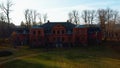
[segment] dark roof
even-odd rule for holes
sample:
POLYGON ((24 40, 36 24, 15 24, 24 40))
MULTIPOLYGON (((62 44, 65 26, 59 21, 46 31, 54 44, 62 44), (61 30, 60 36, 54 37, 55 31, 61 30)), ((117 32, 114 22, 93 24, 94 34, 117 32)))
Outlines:
POLYGON ((92 24, 88 25, 78 25, 74 28, 93 28, 91 27, 95 28, 94 27, 100 28, 100 25, 96 24, 97 25, 94 24, 90 25, 92 24))
POLYGON ((43 29, 44 27, 45 33, 51 33, 52 27, 53 27, 58 24, 59 24, 65 27, 67 32, 71 33, 69 32, 71 31, 72 33, 72 31, 75 26, 76 25, 69 22, 48 22, 50 23, 46 23, 42 25, 43 29))
POLYGON ((29 34, 29 29, 24 27, 19 27, 15 29, 15 32, 18 34, 29 34))
POLYGON ((34 25, 36 26, 32 26, 32 28, 43 28, 42 25, 34 25))

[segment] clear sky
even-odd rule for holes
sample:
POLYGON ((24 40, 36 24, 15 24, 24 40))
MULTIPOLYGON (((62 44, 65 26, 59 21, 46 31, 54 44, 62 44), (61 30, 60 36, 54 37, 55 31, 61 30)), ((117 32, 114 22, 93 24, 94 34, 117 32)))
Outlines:
MULTIPOLYGON (((68 18, 68 13, 73 10, 76 10, 81 11, 87 9, 91 9, 89 10, 93 9, 106 8, 108 7, 116 10, 120 10, 119 7, 120 9, 120 0, 10 0, 15 4, 12 6, 12 10, 13 10, 10 15, 11 16, 11 20, 14 24, 19 25, 21 21, 25 21, 24 18, 24 10, 27 9, 33 9, 42 14, 47 13, 48 15, 48 20, 53 21, 66 21, 68 18)), ((0 0, 0 4, 2 2, 5 2, 5 0, 0 0)))

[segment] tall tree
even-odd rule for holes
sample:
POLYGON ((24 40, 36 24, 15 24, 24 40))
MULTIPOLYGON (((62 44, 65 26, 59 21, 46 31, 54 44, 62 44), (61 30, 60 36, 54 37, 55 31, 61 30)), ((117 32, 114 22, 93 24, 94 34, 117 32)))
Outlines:
POLYGON ((26 20, 26 25, 28 25, 28 17, 29 9, 26 9, 24 12, 25 22, 26 20))
POLYGON ((80 20, 79 16, 79 12, 76 10, 71 11, 73 12, 69 12, 68 17, 69 15, 69 20, 73 23, 78 24, 80 20))
POLYGON ((13 5, 12 1, 8 0, 7 1, 7 3, 5 5, 4 3, 0 4, 0 7, 1 9, 4 13, 6 15, 8 24, 10 23, 10 16, 11 8, 13 5))
POLYGON ((106 19, 107 11, 104 9, 98 9, 97 14, 98 14, 97 17, 98 15, 98 20, 100 25, 102 29, 103 37, 105 41, 106 39, 106 33, 105 35, 106 31, 106 24, 105 24, 107 20, 106 21, 107 17, 106 19))
POLYGON ((85 23, 88 24, 93 24, 93 22, 96 16, 95 10, 83 10, 82 12, 82 16, 81 16, 85 23))
POLYGON ((29 21, 30 17, 29 14, 30 10, 28 9, 27 8, 24 12, 24 14, 26 22, 26 26, 29 28, 31 26, 31 22, 29 21))
POLYGON ((35 10, 26 9, 24 13, 26 22, 27 27, 31 27, 31 25, 38 25, 36 23, 37 11, 35 10))
POLYGON ((116 20, 118 16, 118 11, 108 8, 106 9, 107 15, 106 16, 107 24, 110 24, 110 21, 113 21, 113 23, 116 23, 116 20))
POLYGON ((32 16, 33 22, 32 20, 33 25, 37 25, 36 21, 37 15, 38 14, 36 10, 33 10, 32 12, 32 16))
POLYGON ((42 18, 40 13, 38 13, 39 25, 42 25, 42 18))
POLYGON ((105 24, 107 20, 106 19, 107 11, 104 9, 100 9, 97 11, 98 13, 97 12, 98 16, 98 20, 100 24, 102 29, 104 30, 105 28, 105 24))
POLYGON ((72 13, 73 13, 74 23, 78 24, 79 20, 80 22, 79 18, 79 14, 77 10, 73 10, 72 13))
POLYGON ((90 23, 93 24, 93 22, 96 16, 96 11, 95 10, 91 10, 90 13, 90 23))
POLYGON ((82 12, 82 16, 81 16, 86 24, 88 23, 88 18, 87 20, 88 16, 88 12, 89 11, 85 10, 83 11, 82 12))

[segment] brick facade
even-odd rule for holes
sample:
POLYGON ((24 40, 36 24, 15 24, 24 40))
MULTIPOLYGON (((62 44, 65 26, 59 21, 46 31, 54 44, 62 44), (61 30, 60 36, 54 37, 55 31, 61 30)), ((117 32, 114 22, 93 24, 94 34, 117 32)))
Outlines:
POLYGON ((47 47, 45 46, 52 47, 63 47, 74 46, 81 45, 85 44, 85 45, 89 43, 89 40, 94 40, 94 42, 98 42, 98 41, 100 42, 102 37, 101 35, 101 31, 99 27, 95 26, 88 26, 90 27, 83 25, 81 25, 77 26, 69 22, 50 22, 46 23, 42 25, 36 26, 32 26, 34 27, 30 28, 28 32, 24 29, 20 29, 22 30, 20 34, 19 31, 16 31, 17 36, 15 35, 17 40, 18 38, 20 43, 21 41, 21 43, 26 39, 23 39, 23 38, 27 38, 29 41, 29 45, 34 46, 42 46, 47 47), (23 33, 25 32, 26 32, 24 36, 23 33), (22 40, 21 39, 22 37, 22 40))

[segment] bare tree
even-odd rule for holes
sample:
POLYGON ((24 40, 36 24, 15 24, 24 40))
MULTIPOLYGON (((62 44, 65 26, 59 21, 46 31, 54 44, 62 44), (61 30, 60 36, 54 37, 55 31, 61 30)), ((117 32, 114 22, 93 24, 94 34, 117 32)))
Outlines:
POLYGON ((88 12, 89 11, 85 10, 82 12, 82 16, 81 16, 86 24, 88 23, 87 16, 88 18, 88 12))
POLYGON ((12 1, 8 0, 7 1, 7 3, 5 5, 4 3, 0 4, 0 7, 1 9, 5 14, 7 18, 7 22, 10 23, 10 14, 11 8, 13 5, 12 1))
POLYGON ((97 12, 98 16, 97 14, 98 18, 98 20, 100 25, 102 29, 103 37, 105 41, 106 39, 106 35, 105 37, 106 29, 106 24, 105 24, 107 20, 106 21, 107 17, 106 19, 107 11, 104 9, 99 9, 97 12))
POLYGON ((107 13, 105 9, 99 9, 98 12, 98 20, 100 24, 102 29, 106 29, 105 28, 106 17, 107 13))
POLYGON ((31 16, 33 25, 37 25, 36 21, 37 15, 38 14, 36 10, 31 10, 31 15, 30 13, 31 16))
POLYGON ((30 28, 32 24, 32 10, 29 10, 28 17, 28 22, 30 28))
POLYGON ((79 14, 77 10, 73 10, 72 13, 73 13, 74 23, 78 24, 79 20, 80 22, 79 18, 79 14))
POLYGON ((70 11, 68 15, 69 17, 69 21, 73 23, 78 24, 80 20, 79 18, 79 14, 77 10, 73 10, 71 13, 70 11))
POLYGON ((93 24, 93 22, 95 18, 96 14, 95 15, 95 10, 86 10, 82 11, 82 16, 81 16, 85 23, 88 24, 93 24))
POLYGON ((37 15, 37 11, 36 10, 26 9, 24 12, 26 23, 27 27, 31 27, 31 25, 37 25, 36 22, 37 15))
POLYGON ((46 22, 48 17, 47 18, 47 13, 43 15, 44 23, 46 22))
POLYGON ((90 23, 93 24, 93 22, 96 16, 96 14, 95 10, 91 10, 90 13, 90 23))
POLYGON ((24 12, 24 13, 26 24, 27 27, 29 25, 28 22, 28 21, 29 9, 26 9, 24 12))
POLYGON ((107 24, 110 24, 110 21, 113 21, 114 25, 116 22, 116 20, 118 16, 118 11, 110 9, 111 8, 107 8, 106 10, 107 12, 107 16, 106 14, 107 18, 107 24))
POLYGON ((29 29, 31 27, 32 17, 32 11, 30 9, 26 9, 24 12, 26 23, 26 25, 29 29))
POLYGON ((39 25, 42 25, 42 19, 40 18, 42 18, 40 13, 38 13, 39 25))

